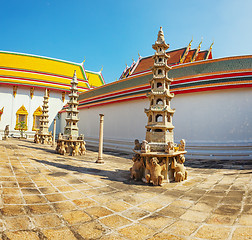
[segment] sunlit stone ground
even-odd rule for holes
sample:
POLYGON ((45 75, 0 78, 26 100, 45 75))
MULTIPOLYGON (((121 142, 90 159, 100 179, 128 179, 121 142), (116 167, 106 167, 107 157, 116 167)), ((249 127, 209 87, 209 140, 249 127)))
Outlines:
POLYGON ((52 147, 35 144, 26 140, 9 139, 8 141, 0 141, 0 176, 1 192, 0 205, 1 209, 0 218, 0 239, 53 239, 67 240, 76 239, 165 239, 238 239, 252 239, 252 161, 205 161, 193 160, 186 163, 189 177, 187 181, 180 183, 172 183, 166 184, 162 187, 157 187, 129 180, 129 169, 132 164, 130 155, 104 154, 105 164, 96 164, 97 152, 89 151, 85 156, 73 157, 57 155, 52 147))

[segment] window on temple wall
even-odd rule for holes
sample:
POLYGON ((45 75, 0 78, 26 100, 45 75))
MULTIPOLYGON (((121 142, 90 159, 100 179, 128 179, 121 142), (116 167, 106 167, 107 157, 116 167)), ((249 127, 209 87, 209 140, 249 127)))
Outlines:
POLYGON ((163 71, 160 69, 158 69, 158 75, 161 75, 163 71))
POLYGON ((162 83, 161 82, 157 82, 157 88, 161 88, 162 87, 162 83))
POLYGON ((20 123, 23 122, 24 122, 25 126, 25 127, 26 128, 22 129, 26 131, 28 129, 27 126, 27 119, 28 113, 25 107, 24 106, 23 104, 18 110, 16 113, 16 123, 15 130, 20 130, 20 123))
POLYGON ((163 122, 163 116, 161 114, 157 114, 156 117, 156 122, 163 122))
POLYGON ((149 118, 149 122, 152 122, 152 115, 150 115, 149 118))
POLYGON ((161 129, 155 129, 154 132, 163 132, 163 130, 161 129))
POLYGON ((162 58, 159 58, 159 62, 162 62, 162 58))
POLYGON ((156 104, 161 105, 163 105, 163 103, 162 99, 157 99, 157 100, 156 104))
POLYGON ((33 125, 32 130, 35 131, 39 130, 40 125, 40 121, 42 113, 42 110, 40 106, 34 111, 33 116, 33 125))

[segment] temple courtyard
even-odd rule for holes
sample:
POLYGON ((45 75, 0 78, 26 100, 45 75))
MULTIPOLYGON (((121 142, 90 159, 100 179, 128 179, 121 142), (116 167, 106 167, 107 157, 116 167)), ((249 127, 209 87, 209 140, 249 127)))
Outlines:
POLYGON ((118 240, 123 239, 171 239, 181 240, 188 239, 192 240, 201 239, 224 239, 233 240, 252 239, 252 161, 196 160, 186 160, 185 164, 188 172, 188 180, 178 183, 174 182, 165 184, 161 187, 131 180, 129 169, 132 165, 131 155, 108 152, 103 154, 104 164, 96 164, 98 152, 89 149, 86 155, 74 157, 55 154, 55 148, 39 144, 35 144, 28 140, 10 139, 6 141, 0 141, 0 180, 1 186, 0 211, 0 239, 30 239, 34 240, 39 239, 61 240, 86 239, 118 240))

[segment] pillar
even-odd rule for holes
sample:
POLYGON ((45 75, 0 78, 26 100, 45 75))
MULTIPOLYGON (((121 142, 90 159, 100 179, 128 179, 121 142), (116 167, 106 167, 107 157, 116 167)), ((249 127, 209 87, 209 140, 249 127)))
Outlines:
POLYGON ((104 114, 99 114, 100 116, 100 125, 99 140, 99 145, 98 158, 96 162, 97 163, 104 163, 102 153, 103 155, 103 128, 104 118, 104 114))
POLYGON ((53 132, 53 140, 52 144, 54 147, 55 143, 56 131, 56 119, 54 119, 53 132))

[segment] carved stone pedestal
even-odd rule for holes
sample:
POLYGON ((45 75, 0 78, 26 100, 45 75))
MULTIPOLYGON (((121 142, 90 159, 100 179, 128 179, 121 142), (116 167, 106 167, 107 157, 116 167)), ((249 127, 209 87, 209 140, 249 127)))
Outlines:
MULTIPOLYGON (((146 178, 147 173, 148 175, 148 171, 147 167, 148 163, 152 158, 156 158, 158 161, 158 165, 159 163, 162 167, 162 164, 165 164, 165 168, 161 171, 161 175, 163 176, 163 182, 169 183, 170 182, 175 181, 175 170, 173 166, 174 165, 173 163, 174 161, 179 162, 180 155, 181 156, 185 156, 183 155, 187 153, 187 151, 176 151, 172 153, 158 152, 150 152, 144 153, 140 151, 142 150, 134 150, 134 152, 142 158, 144 163, 144 176, 142 177, 146 178)), ((159 185, 161 184, 156 184, 159 185)))
POLYGON ((70 137, 65 137, 65 139, 63 135, 63 137, 58 139, 57 142, 56 152, 62 155, 70 155, 72 156, 85 155, 86 151, 84 137, 79 137, 76 139, 72 139, 70 135, 70 137))

